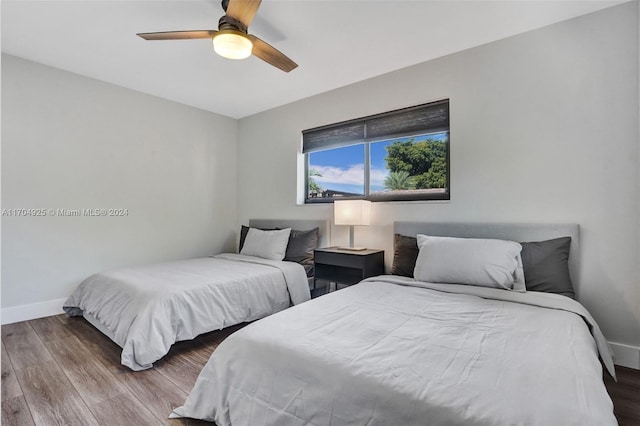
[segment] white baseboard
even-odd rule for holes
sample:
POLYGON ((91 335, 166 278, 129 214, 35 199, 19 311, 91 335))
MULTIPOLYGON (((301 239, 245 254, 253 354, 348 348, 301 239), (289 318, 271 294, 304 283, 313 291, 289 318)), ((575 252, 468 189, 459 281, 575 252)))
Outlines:
POLYGON ((608 342, 613 352, 614 360, 614 364, 621 366, 635 369, 640 370, 640 347, 637 347, 629 345, 611 342, 608 342))
POLYGON ((3 308, 1 310, 1 322, 3 325, 23 321, 50 316, 63 313, 62 307, 64 302, 67 300, 65 298, 48 301, 25 305, 3 308))

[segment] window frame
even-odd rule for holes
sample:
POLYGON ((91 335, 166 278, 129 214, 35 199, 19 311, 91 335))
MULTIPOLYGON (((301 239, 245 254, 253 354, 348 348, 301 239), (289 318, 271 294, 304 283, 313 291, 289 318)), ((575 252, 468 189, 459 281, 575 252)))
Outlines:
POLYGON ((304 204, 321 204, 332 203, 336 200, 343 200, 363 199, 375 202, 398 201, 449 201, 451 196, 450 165, 450 120, 449 98, 437 101, 400 109, 319 127, 303 131, 303 144, 302 155, 304 155, 304 204), (411 193, 413 192, 386 194, 384 192, 370 193, 371 144, 373 143, 402 138, 407 138, 447 132, 446 145, 446 187, 444 192, 427 194, 423 193, 411 193), (344 143, 336 142, 328 144, 327 150, 349 145, 364 144, 364 196, 313 198, 309 196, 309 189, 310 153, 326 149, 312 149, 305 151, 304 146, 304 139, 305 133, 336 129, 358 123, 364 123, 363 139, 352 139, 344 143), (369 121, 401 114, 422 108, 427 108, 446 104, 446 127, 435 127, 427 131, 423 130, 417 130, 391 133, 377 136, 373 138, 367 138, 366 123, 369 121))

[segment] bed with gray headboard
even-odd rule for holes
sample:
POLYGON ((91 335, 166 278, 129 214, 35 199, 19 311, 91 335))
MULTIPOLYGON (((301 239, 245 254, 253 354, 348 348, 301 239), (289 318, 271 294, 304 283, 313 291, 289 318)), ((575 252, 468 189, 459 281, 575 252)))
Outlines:
MULTIPOLYGON (((201 334, 233 325, 256 320, 309 300, 310 294, 306 270, 301 263, 285 261, 267 254, 250 256, 237 253, 223 253, 217 255, 102 272, 86 278, 67 299, 62 308, 70 315, 84 317, 123 349, 121 359, 122 364, 134 370, 148 369, 168 352, 172 344, 178 341, 192 339, 201 334)), ((327 221, 285 220, 264 220, 254 219, 249 222, 253 226, 290 228, 303 231, 319 228, 320 242, 326 241, 327 221)), ((279 243, 278 253, 283 252, 291 243, 288 233, 279 243)))
POLYGON ((501 424, 560 425, 569 424, 616 425, 613 407, 602 380, 601 358, 609 370, 613 367, 607 345, 594 319, 578 301, 564 295, 516 288, 522 266, 520 242, 544 242, 559 240, 565 247, 571 236, 571 260, 563 263, 577 282, 579 253, 579 225, 569 224, 505 224, 396 222, 393 232, 416 239, 420 244, 415 271, 422 274, 426 263, 436 271, 444 268, 446 277, 462 277, 469 281, 429 282, 417 277, 386 275, 369 278, 358 284, 319 297, 256 322, 233 334, 212 355, 183 406, 174 410, 171 417, 192 417, 216 422, 220 426, 235 424, 426 424, 501 424), (477 281, 477 262, 494 272, 509 272, 489 274, 500 283, 477 281), (512 279, 511 286, 503 286, 502 279, 512 279))

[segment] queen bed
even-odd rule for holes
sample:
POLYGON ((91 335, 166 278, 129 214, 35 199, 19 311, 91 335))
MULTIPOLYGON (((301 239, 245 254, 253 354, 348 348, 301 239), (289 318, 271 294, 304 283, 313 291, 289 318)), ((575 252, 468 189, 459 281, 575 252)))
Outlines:
POLYGON ((191 417, 215 422, 219 425, 408 425, 431 424, 616 425, 612 403, 603 384, 601 361, 614 376, 612 359, 606 342, 593 318, 563 287, 546 287, 539 274, 572 276, 578 290, 579 230, 577 225, 472 224, 398 222, 394 226, 396 237, 416 238, 415 276, 386 275, 372 278, 253 323, 227 338, 213 353, 184 405, 174 410, 171 417, 191 417), (567 271, 560 273, 541 253, 550 247, 563 247, 559 263, 567 271), (489 266, 481 270, 471 270, 484 257, 489 266), (487 270, 492 285, 482 285, 487 270))
POLYGON ((324 243, 327 233, 327 221, 301 220, 266 220, 254 219, 249 221, 249 235, 243 235, 240 253, 225 253, 212 256, 116 270, 92 275, 83 281, 69 297, 63 307, 66 314, 83 317, 122 348, 121 363, 134 370, 150 369, 154 362, 166 355, 173 343, 194 338, 201 334, 233 325, 256 320, 310 299, 309 276, 313 271, 309 267, 315 247, 324 243))

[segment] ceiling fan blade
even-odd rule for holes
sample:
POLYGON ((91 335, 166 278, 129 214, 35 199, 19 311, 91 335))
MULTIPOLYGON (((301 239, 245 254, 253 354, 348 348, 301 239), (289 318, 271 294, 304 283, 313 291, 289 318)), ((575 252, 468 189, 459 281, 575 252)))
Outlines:
POLYGON ((261 0, 230 0, 227 7, 226 11, 226 15, 240 22, 245 25, 245 29, 248 28, 253 19, 256 14, 259 7, 261 3, 261 0))
POLYGON ((168 40, 191 39, 197 39, 212 38, 217 31, 215 30, 192 30, 188 31, 172 31, 164 32, 142 33, 138 33, 137 35, 142 38, 146 40, 168 40))
POLYGON ((272 46, 257 37, 252 35, 248 35, 253 44, 252 54, 266 62, 286 72, 289 72, 297 67, 298 65, 285 55, 272 46))

